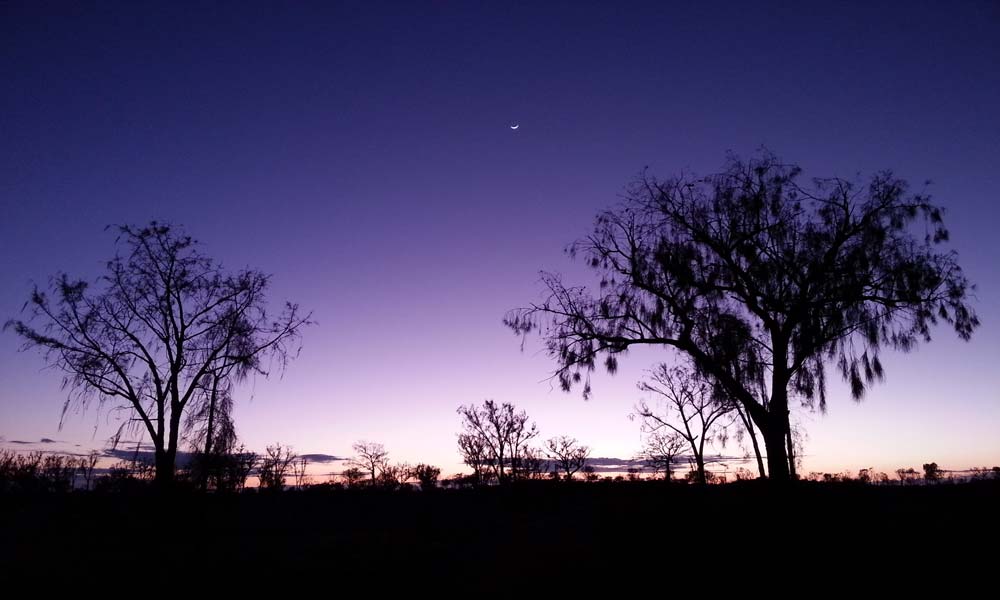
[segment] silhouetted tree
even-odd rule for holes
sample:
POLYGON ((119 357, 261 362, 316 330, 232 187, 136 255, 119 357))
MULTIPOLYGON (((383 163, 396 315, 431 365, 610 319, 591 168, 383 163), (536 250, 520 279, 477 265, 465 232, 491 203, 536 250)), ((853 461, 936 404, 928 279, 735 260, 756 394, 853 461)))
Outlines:
POLYGON ((412 467, 406 463, 391 464, 387 462, 382 469, 379 475, 378 482, 385 489, 393 490, 405 487, 413 477, 412 467))
POLYGON ((487 445, 483 437, 475 434, 463 433, 458 436, 459 451, 465 464, 474 470, 472 476, 477 485, 484 483, 489 475, 487 445))
POLYGON ((663 472, 665 480, 670 481, 672 477, 672 468, 676 458, 689 443, 681 434, 671 430, 657 429, 651 431, 645 436, 644 447, 639 458, 656 473, 663 472))
POLYGON ((422 490, 427 491, 437 488, 437 481, 441 472, 439 468, 421 463, 412 468, 411 472, 411 476, 419 482, 422 490))
POLYGON ((512 475, 523 480, 534 480, 541 479, 547 467, 547 461, 543 458, 541 449, 530 446, 525 446, 519 453, 517 461, 517 469, 512 471, 512 475))
POLYGON ((389 465, 388 458, 389 455, 382 444, 378 443, 363 441, 359 441, 352 445, 355 455, 348 462, 348 464, 370 474, 370 482, 373 486, 377 483, 379 475, 383 473, 389 465))
POLYGON ((258 472, 260 487, 265 490, 280 491, 284 489, 286 478, 293 464, 298 457, 289 446, 284 446, 277 444, 266 448, 265 454, 261 457, 258 472))
POLYGON ((196 241, 165 224, 154 222, 145 227, 118 226, 120 252, 107 264, 107 272, 99 281, 100 289, 94 292, 87 282, 61 275, 53 281, 51 294, 35 288, 29 301, 31 315, 28 321, 12 320, 7 323, 25 342, 25 348, 40 348, 48 362, 66 373, 66 385, 72 390, 63 411, 75 404, 85 407, 95 397, 100 404, 111 400, 132 411, 134 418, 125 421, 122 427, 134 427, 148 435, 154 448, 157 483, 164 485, 172 483, 183 414, 204 386, 204 378, 237 370, 267 375, 263 358, 274 359, 283 366, 309 317, 301 315, 297 305, 287 303, 282 314, 274 315, 267 312, 265 295, 270 277, 257 271, 245 270, 227 275, 217 263, 197 250, 196 241))
POLYGON ((562 471, 566 481, 572 480, 574 474, 583 468, 591 451, 591 447, 580 445, 576 439, 565 436, 561 436, 548 439, 546 445, 546 453, 549 459, 553 461, 555 467, 562 471))
MULTIPOLYGON (((233 409, 232 387, 234 382, 227 376, 214 372, 203 377, 203 382, 198 388, 184 422, 185 437, 194 452, 191 466, 193 479, 204 489, 208 489, 210 479, 218 479, 219 470, 224 468, 229 454, 237 445, 237 436, 234 421, 232 417, 233 409)), ((242 373, 237 373, 236 378, 243 377, 242 373)))
POLYGON ((895 471, 900 481, 900 484, 903 485, 908 481, 914 481, 918 476, 918 472, 912 468, 900 468, 895 471))
POLYGON ((939 481, 942 477, 943 472, 935 461, 931 463, 926 463, 922 465, 925 480, 931 482, 939 481))
POLYGON ((84 488, 89 491, 93 482, 94 472, 95 469, 100 457, 100 453, 94 449, 87 456, 79 458, 79 468, 84 480, 84 488))
POLYGON ((733 412, 733 404, 724 396, 720 398, 714 388, 695 371, 661 364, 650 375, 650 380, 639 383, 639 389, 656 394, 664 407, 662 414, 654 411, 643 399, 635 411, 642 420, 644 431, 651 433, 666 429, 680 436, 688 443, 699 483, 706 484, 705 455, 706 444, 716 439, 725 441, 727 423, 723 423, 723 427, 717 429, 716 424, 733 412))
POLYGON ((681 176, 661 182, 643 173, 620 206, 599 215, 593 234, 569 247, 570 256, 582 255, 601 275, 601 293, 596 296, 580 287, 567 287, 558 275, 542 274, 549 295, 540 303, 508 312, 504 322, 518 334, 540 331, 559 366, 555 374, 565 390, 584 379, 584 396, 590 395, 589 374, 602 356, 607 370, 615 373, 620 355, 636 344, 671 348, 691 358, 697 368, 743 407, 764 438, 770 478, 789 479, 788 445, 790 399, 825 408, 825 364, 832 360, 859 400, 868 385, 885 375, 878 355, 886 347, 905 351, 930 338, 930 327, 940 320, 950 324, 962 339, 968 339, 979 323, 967 300, 970 287, 952 252, 938 252, 937 244, 948 239, 940 209, 925 195, 907 193, 907 183, 888 172, 877 173, 864 187, 841 179, 815 179, 811 185, 799 184, 800 169, 765 153, 747 162, 731 156, 723 172, 704 178, 681 176))
MULTIPOLYGON (((485 463, 497 481, 504 484, 508 478, 507 468, 510 467, 510 477, 517 479, 522 454, 529 441, 538 435, 537 427, 534 423, 528 424, 528 417, 524 411, 515 412, 513 405, 509 403, 498 405, 492 400, 486 400, 482 407, 472 405, 459 407, 458 412, 461 416, 465 435, 470 436, 474 442, 467 438, 466 442, 482 446, 486 455, 485 463)), ((463 442, 460 436, 460 450, 463 442)))
POLYGON ((306 457, 302 456, 293 461, 292 470, 295 482, 295 487, 302 490, 306 485, 310 483, 310 476, 307 475, 308 461, 306 457))
POLYGON ((359 486, 366 476, 365 472, 356 467, 350 467, 342 472, 340 476, 347 487, 355 487, 359 486))

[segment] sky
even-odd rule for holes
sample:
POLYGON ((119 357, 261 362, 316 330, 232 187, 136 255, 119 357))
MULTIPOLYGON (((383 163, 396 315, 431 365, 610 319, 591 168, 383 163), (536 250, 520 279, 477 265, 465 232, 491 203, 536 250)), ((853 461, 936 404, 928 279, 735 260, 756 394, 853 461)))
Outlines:
MULTIPOLYGON (((1000 166, 1000 5, 973 1, 958 3, 731 3, 491 2, 211 3, 94 3, 4 2, 0 11, 0 321, 19 316, 32 287, 59 272, 94 280, 115 250, 107 225, 161 220, 182 226, 228 268, 253 267, 272 274, 271 302, 293 301, 312 311, 317 324, 304 332, 302 352, 281 377, 259 378, 240 389, 235 416, 240 437, 254 450, 280 441, 300 452, 349 456, 354 440, 381 441, 395 460, 437 464, 447 473, 460 471, 457 406, 493 399, 526 409, 545 437, 568 434, 593 447, 593 456, 628 457, 640 449, 639 424, 627 417, 642 396, 635 386, 645 370, 674 356, 663 350, 630 353, 615 376, 596 374, 592 399, 561 391, 548 379, 555 367, 534 337, 522 343, 500 323, 505 311, 541 298, 540 270, 562 272, 571 282, 592 283, 591 275, 564 254, 565 245, 590 232, 596 212, 613 205, 644 166, 658 176, 718 171, 728 150, 748 157, 763 145, 810 176, 862 177, 886 168, 928 190, 945 209, 954 251, 977 291, 974 305, 983 324, 969 343, 940 327, 930 345, 884 358, 888 378, 857 404, 838 380, 830 386, 828 414, 795 411, 805 436, 804 471, 890 470, 935 461, 946 470, 1000 464, 1000 245, 996 238, 1000 166)), ((0 336, 0 432, 5 443, 53 439, 70 448, 101 447, 115 428, 113 413, 94 411, 69 415, 60 431, 61 376, 8 331, 0 336)))

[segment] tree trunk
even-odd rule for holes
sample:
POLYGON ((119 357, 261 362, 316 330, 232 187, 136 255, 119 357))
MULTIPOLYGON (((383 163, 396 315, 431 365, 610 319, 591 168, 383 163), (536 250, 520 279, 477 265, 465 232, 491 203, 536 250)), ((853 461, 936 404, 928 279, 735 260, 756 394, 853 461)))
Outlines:
POLYGON ((696 457, 697 477, 697 481, 699 485, 706 485, 706 477, 704 459, 702 454, 698 454, 696 457))
POLYGON ((787 457, 789 465, 790 479, 797 479, 795 464, 795 455, 792 434, 789 426, 786 433, 787 443, 787 457))
POLYGON ((756 432, 753 426, 752 420, 747 419, 747 426, 752 445, 755 455, 760 479, 767 478, 767 474, 765 467, 756 432))
POLYGON ((790 477, 788 458, 786 451, 786 435, 779 419, 772 419, 771 423, 766 429, 762 431, 764 439, 767 458, 767 466, 770 480, 777 482, 788 482, 790 477))
POLYGON ((155 473, 154 486, 159 489, 163 490, 168 489, 173 485, 174 479, 174 454, 158 448, 155 453, 155 473))
POLYGON ((212 456, 212 449, 214 426, 214 422, 217 394, 219 380, 216 375, 213 379, 213 384, 210 399, 205 446, 202 464, 202 478, 201 485, 203 491, 207 491, 210 477, 210 470, 213 471, 216 467, 216 462, 212 456))

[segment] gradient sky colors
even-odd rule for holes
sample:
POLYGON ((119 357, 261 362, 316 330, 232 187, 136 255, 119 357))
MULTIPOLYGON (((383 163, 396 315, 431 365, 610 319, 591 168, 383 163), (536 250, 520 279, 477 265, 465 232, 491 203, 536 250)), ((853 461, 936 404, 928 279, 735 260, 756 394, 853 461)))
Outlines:
MULTIPOLYGON (((639 395, 634 382, 666 352, 631 352, 617 376, 596 375, 592 401, 561 392, 544 380, 555 367, 532 338, 525 347, 499 322, 506 310, 538 298, 537 270, 557 270, 583 283, 589 276, 561 252, 646 164, 657 174, 716 171, 728 149, 748 156, 761 144, 816 176, 851 176, 889 167, 918 186, 929 178, 967 275, 975 282, 982 326, 969 344, 940 328, 932 345, 886 357, 887 380, 856 405, 838 381, 831 389, 829 414, 797 413, 807 433, 805 471, 914 466, 932 460, 953 469, 1000 463, 1000 246, 996 234, 1000 217, 1000 8, 993 2, 813 5, 721 3, 696 8, 672 3, 222 3, 191 9, 179 3, 107 3, 97 6, 14 1, 0 8, 0 318, 16 317, 32 286, 59 271, 94 279, 114 250, 106 224, 166 220, 182 224, 227 266, 252 266, 274 274, 273 301, 291 299, 314 311, 319 324, 305 332, 303 352, 281 379, 259 380, 243 389, 236 417, 242 438, 255 449, 280 440, 301 451, 346 455, 355 439, 382 441, 397 460, 431 462, 456 472, 457 405, 491 399, 516 403, 536 419, 544 437, 567 434, 593 446, 595 456, 631 456, 639 447, 638 425, 626 418, 639 395)), ((93 412, 71 417, 59 432, 60 377, 8 333, 0 337, 0 433, 7 441, 49 438, 98 447, 112 430, 113 415, 93 412)))

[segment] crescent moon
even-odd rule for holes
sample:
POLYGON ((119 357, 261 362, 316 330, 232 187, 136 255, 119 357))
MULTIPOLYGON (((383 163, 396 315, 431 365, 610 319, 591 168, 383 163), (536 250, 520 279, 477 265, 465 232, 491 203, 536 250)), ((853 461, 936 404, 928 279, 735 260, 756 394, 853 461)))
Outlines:
POLYGON ((518 129, 520 125, 519 124, 516 124, 509 127, 511 128, 509 129, 516 130, 518 129))

